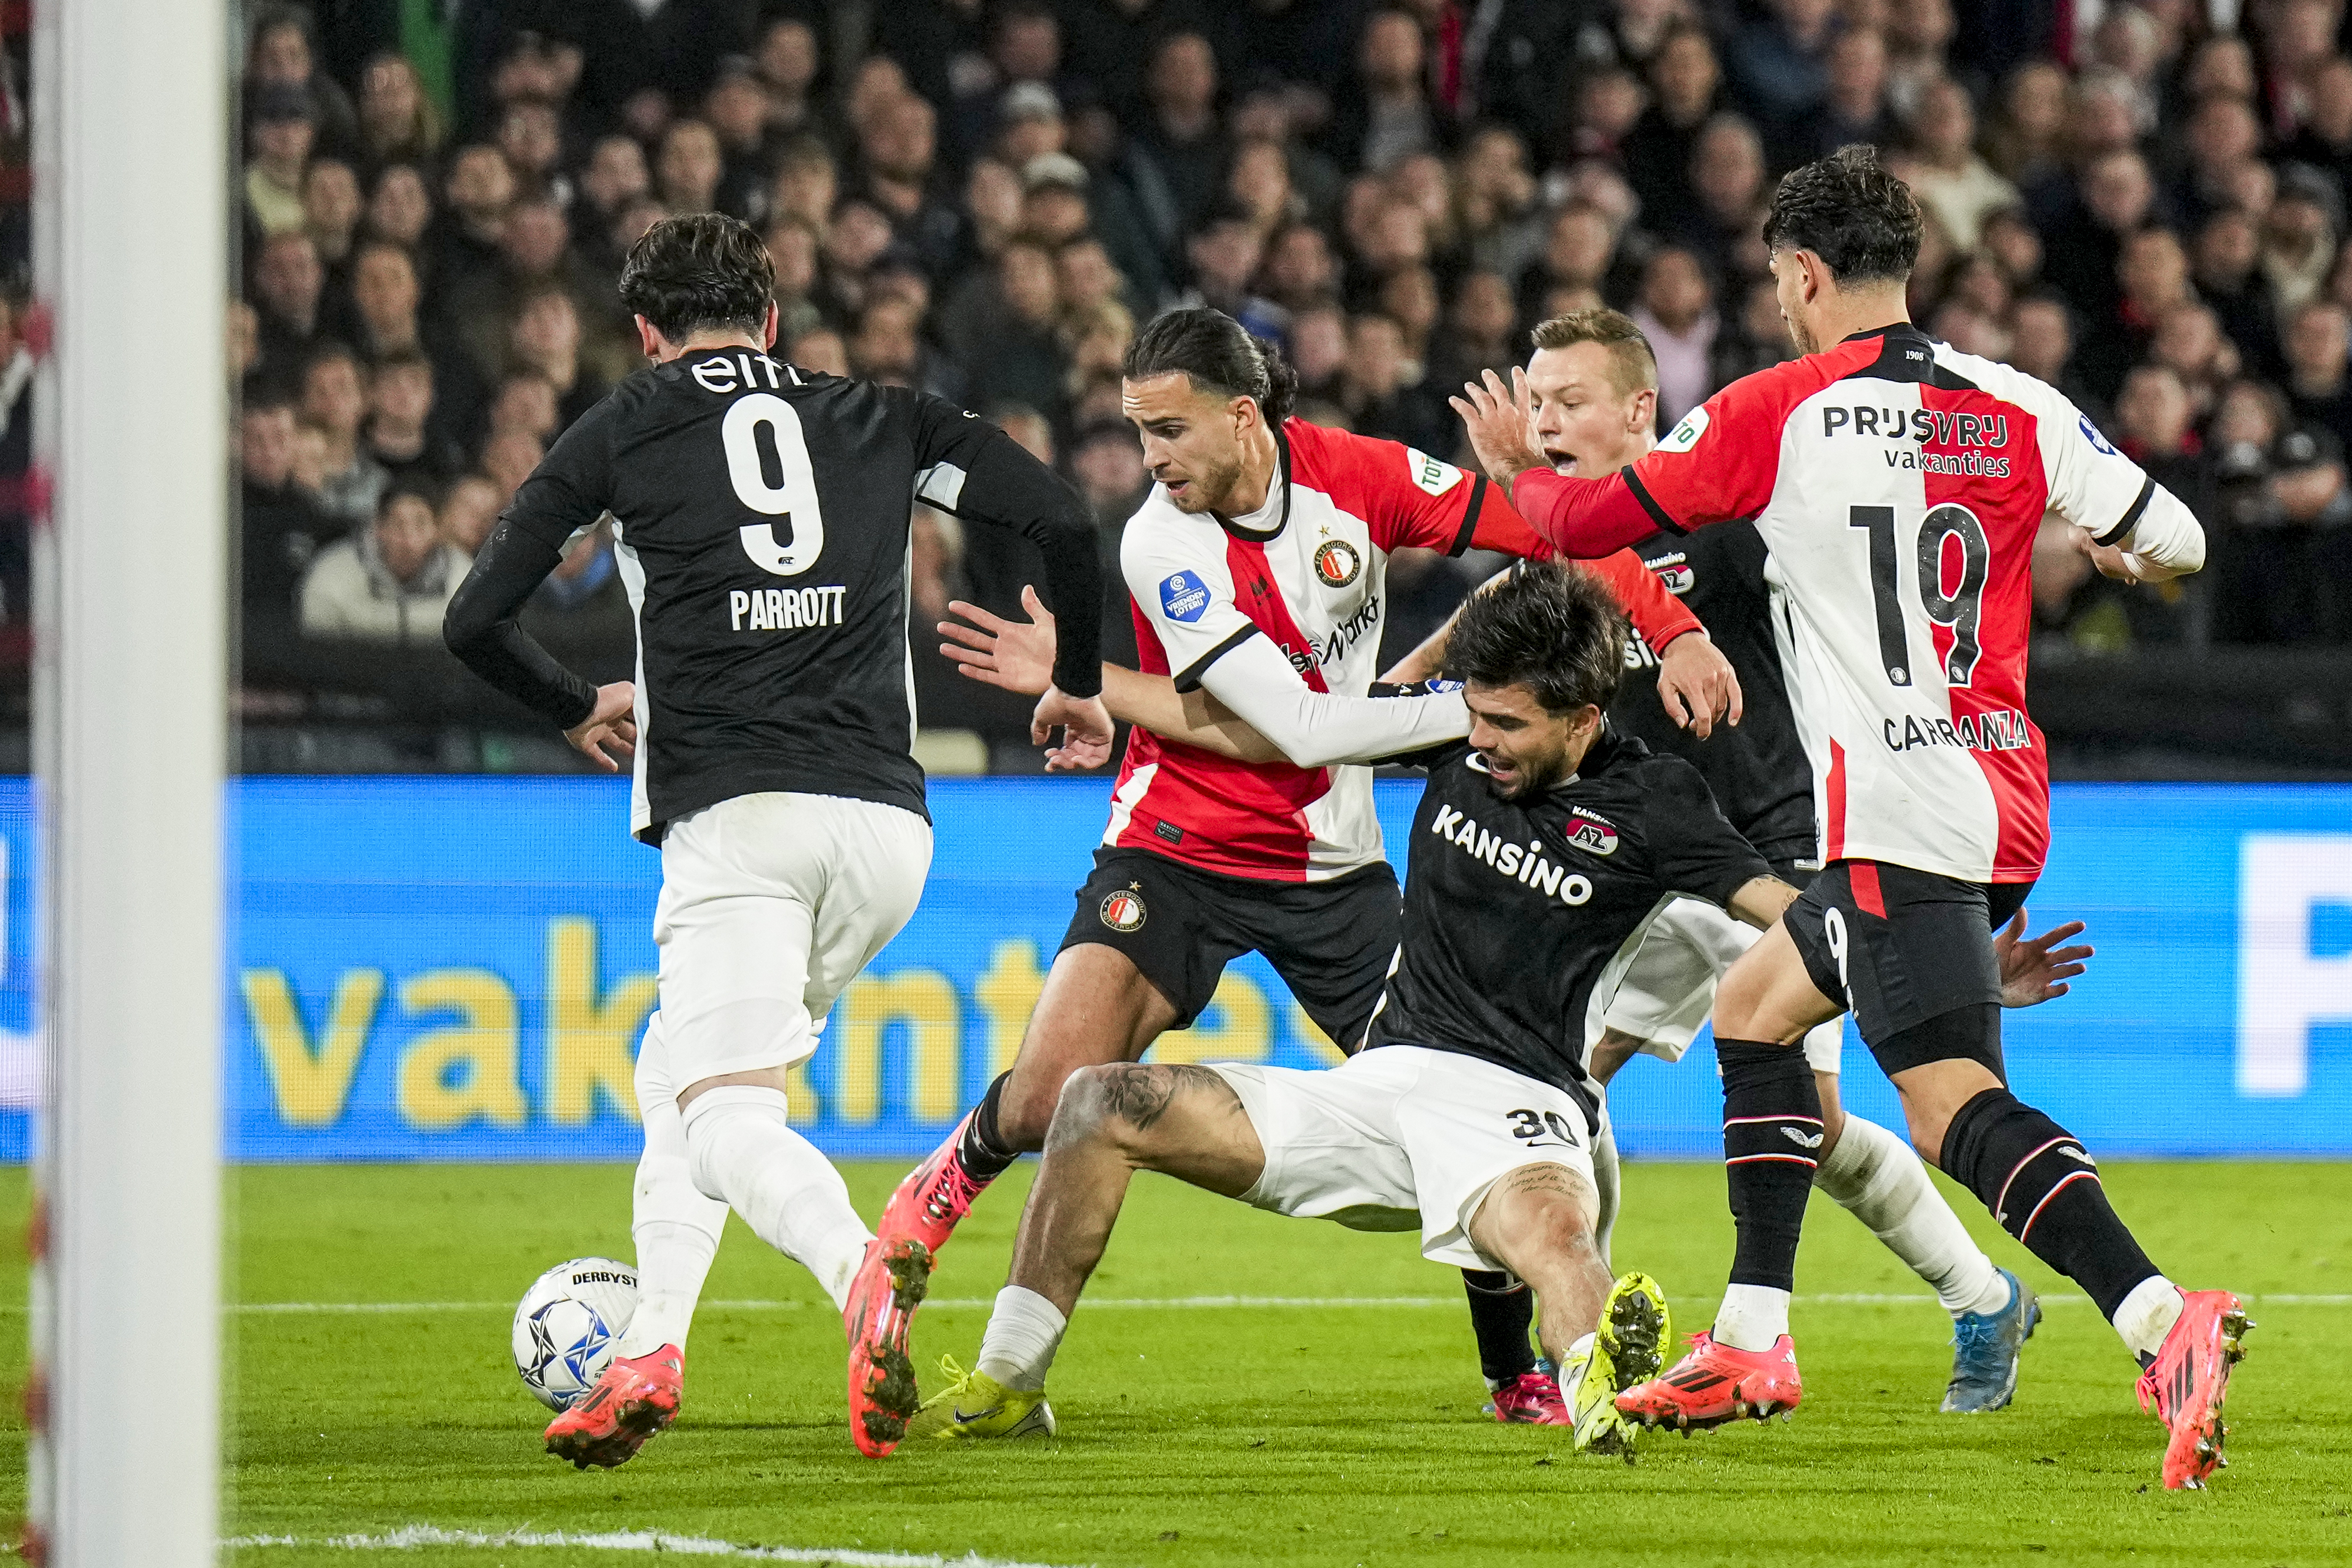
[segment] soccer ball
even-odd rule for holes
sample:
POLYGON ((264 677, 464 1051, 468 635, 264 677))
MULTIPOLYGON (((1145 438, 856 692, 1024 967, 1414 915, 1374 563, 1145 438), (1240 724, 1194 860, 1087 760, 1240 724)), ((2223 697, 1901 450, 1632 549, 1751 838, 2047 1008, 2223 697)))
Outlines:
POLYGON ((593 1385, 611 1360, 639 1300, 635 1270, 609 1259, 587 1258, 562 1263, 541 1275, 520 1300, 513 1321, 511 1344, 518 1373, 531 1396, 552 1410, 564 1411, 593 1385))

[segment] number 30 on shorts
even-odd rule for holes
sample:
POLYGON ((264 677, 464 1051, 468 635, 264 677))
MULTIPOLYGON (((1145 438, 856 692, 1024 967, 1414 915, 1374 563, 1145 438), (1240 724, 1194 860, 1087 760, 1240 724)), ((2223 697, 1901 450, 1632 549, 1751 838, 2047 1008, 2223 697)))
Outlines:
POLYGON ((1506 1113, 1512 1124, 1513 1137, 1531 1143, 1549 1134, 1573 1148, 1578 1141, 1573 1124, 1558 1112, 1541 1112, 1523 1108, 1506 1113))

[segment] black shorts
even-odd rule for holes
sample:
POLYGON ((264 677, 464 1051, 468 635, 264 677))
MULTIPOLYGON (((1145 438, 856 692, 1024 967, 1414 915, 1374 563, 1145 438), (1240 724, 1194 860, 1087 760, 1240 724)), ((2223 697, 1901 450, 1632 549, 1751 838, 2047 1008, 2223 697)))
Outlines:
POLYGON ((1385 862, 1318 883, 1265 881, 1207 873, 1147 851, 1107 848, 1095 852, 1095 872, 1076 894, 1076 909, 1060 946, 1098 943, 1122 951, 1178 1011, 1177 1028, 1188 1027, 1209 1006, 1226 963, 1252 949, 1264 954, 1310 1019, 1344 1050, 1355 1050, 1384 987, 1401 936, 1402 903, 1394 873, 1385 862))
POLYGON ((1978 883, 1883 862, 1842 860, 1822 870, 1781 917, 1817 989, 1851 1008, 1864 1040, 1889 1074, 1930 1061, 1962 1057, 1982 1061, 2002 1079, 1997 1014, 2001 985, 1991 935, 2021 907, 2033 883, 1978 883))

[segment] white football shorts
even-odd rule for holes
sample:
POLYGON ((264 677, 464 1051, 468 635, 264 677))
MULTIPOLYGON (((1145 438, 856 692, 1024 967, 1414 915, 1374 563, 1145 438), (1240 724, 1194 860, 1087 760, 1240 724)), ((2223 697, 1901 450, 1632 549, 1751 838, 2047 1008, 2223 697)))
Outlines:
POLYGON ((1478 1250, 1468 1237, 1469 1223, 1495 1181, 1520 1166, 1547 1163, 1566 1166, 1591 1185, 1593 1131, 1580 1104, 1568 1092, 1477 1058, 1409 1044, 1370 1048, 1328 1070, 1297 1070, 1244 1063, 1211 1064, 1238 1095, 1265 1152, 1265 1170, 1242 1199, 1257 1207, 1293 1217, 1324 1218, 1361 1230, 1421 1230, 1423 1256, 1433 1261, 1489 1270, 1505 1267, 1478 1250))
MULTIPOLYGON (((1710 1013, 1721 975, 1764 934, 1711 904, 1697 899, 1675 898, 1650 920, 1630 956, 1603 975, 1588 1016, 1596 1025, 1588 1030, 1587 1056, 1605 1028, 1644 1040, 1643 1053, 1678 1061, 1710 1013)), ((1843 1018, 1815 1027, 1803 1042, 1807 1061, 1815 1071, 1839 1072, 1843 1043, 1843 1018)))
POLYGON ((931 829, 922 817, 905 809, 853 799, 792 792, 764 792, 735 797, 671 822, 661 845, 664 879, 654 921, 659 952, 658 1010, 649 1024, 646 1050, 662 1050, 673 1092, 711 1077, 794 1065, 814 1053, 824 1018, 842 990, 902 927, 919 902, 933 847, 931 829))

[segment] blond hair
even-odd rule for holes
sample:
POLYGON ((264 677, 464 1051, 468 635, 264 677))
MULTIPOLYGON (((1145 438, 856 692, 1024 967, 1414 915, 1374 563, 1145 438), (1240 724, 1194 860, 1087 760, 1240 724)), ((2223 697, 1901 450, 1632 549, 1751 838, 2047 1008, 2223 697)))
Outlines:
POLYGON ((1622 398, 1658 387, 1658 374, 1654 351, 1642 329, 1624 313, 1604 307, 1575 311, 1549 319, 1536 327, 1531 337, 1537 350, 1563 350, 1586 341, 1601 345, 1611 363, 1611 382, 1622 398))

